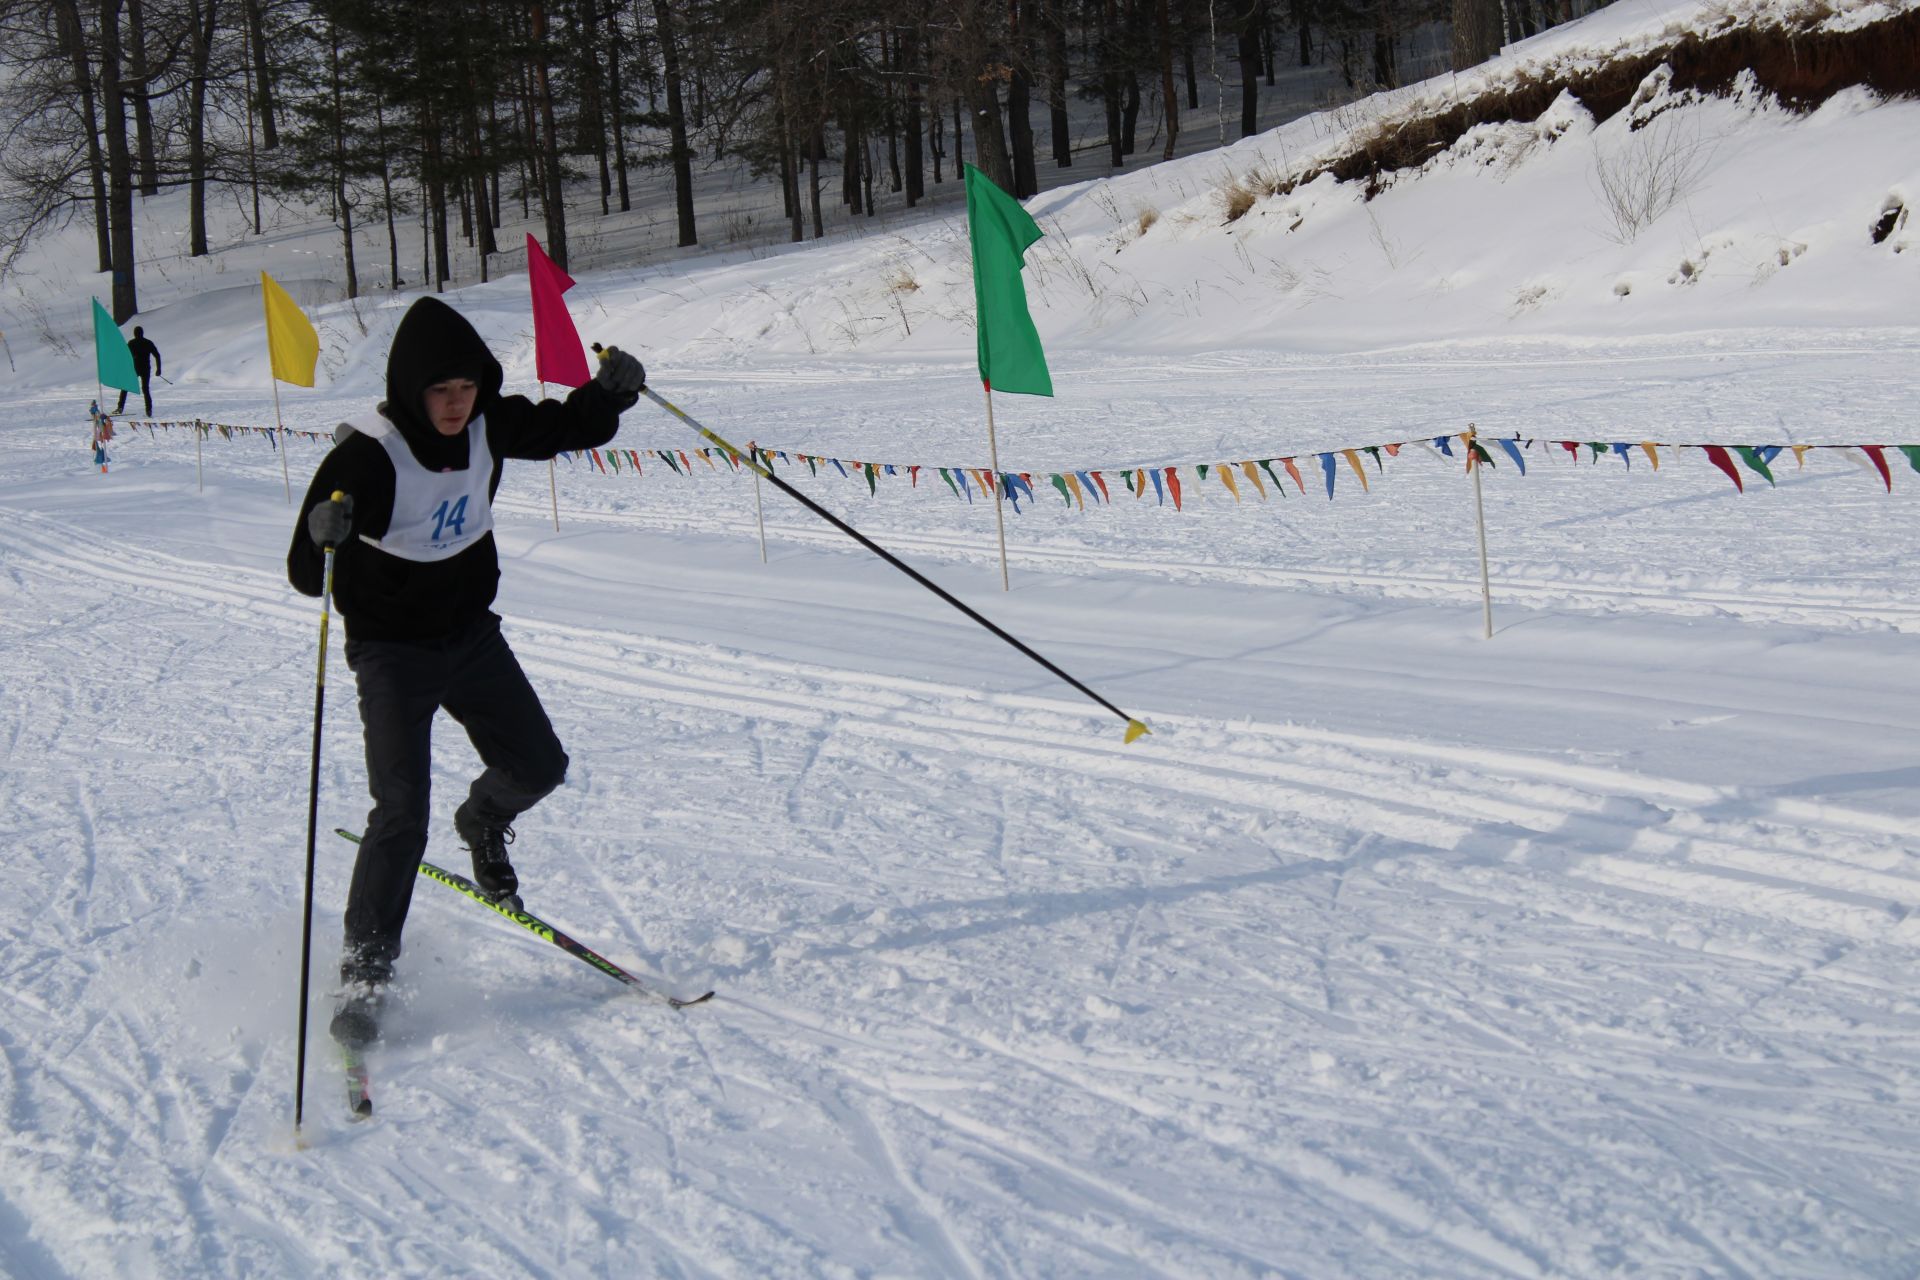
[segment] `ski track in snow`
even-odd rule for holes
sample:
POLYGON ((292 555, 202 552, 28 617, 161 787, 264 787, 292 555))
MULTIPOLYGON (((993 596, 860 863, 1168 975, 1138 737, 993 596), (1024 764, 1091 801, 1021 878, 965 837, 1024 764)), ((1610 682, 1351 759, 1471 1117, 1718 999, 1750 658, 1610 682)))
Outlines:
MULTIPOLYGON (((349 851, 322 834, 306 1152, 289 1132, 304 797, 316 608, 283 585, 277 459, 225 456, 222 485, 263 484, 227 518, 194 515, 212 545, 99 534, 63 492, 0 491, 2 830, 17 851, 5 898, 0 1269, 27 1275, 1756 1275, 1906 1275, 1915 1269, 1920 1075, 1920 870, 1898 808, 1789 786, 1745 786, 1659 766, 1685 756, 1535 752, 1381 720, 1351 727, 1256 696, 1190 711, 1155 706, 1151 669, 1115 684, 1155 733, 1136 747, 1054 687, 901 674, 883 665, 796 657, 750 630, 724 644, 560 610, 507 611, 510 633, 576 759, 570 783, 522 826, 533 909, 636 970, 720 998, 678 1014, 641 1001, 428 884, 418 890, 391 1037, 373 1056, 374 1122, 349 1125, 321 1028, 349 851)), ((1916 609, 1865 581, 1836 583, 1822 600, 1707 585, 1527 581, 1503 576, 1502 601, 1590 609, 1599 628, 1669 613, 1847 646, 1912 630, 1916 609)), ((1406 603, 1469 601, 1456 576, 1194 563, 1141 538, 1092 557, 1037 532, 1016 545, 1015 573, 1060 570, 1167 591, 1224 586, 1359 598, 1348 618, 1392 619, 1406 603)), ((1714 734, 1735 713, 1781 740, 1913 739, 1900 707, 1816 690, 1770 720, 1680 700, 1665 686, 1640 691, 1678 733, 1714 734)), ((564 571, 574 540, 611 534, 668 548, 698 515, 569 507, 568 532, 545 541, 532 481, 504 492, 503 561, 540 553, 564 571)), ((364 806, 350 678, 331 658, 321 826, 356 825, 364 806)), ((1589 690, 1555 686, 1541 660, 1449 670, 1461 706, 1514 695, 1583 715, 1589 690)), ((1379 693, 1392 675, 1355 676, 1336 644, 1290 651, 1294 685, 1379 693)), ((962 532, 888 533, 900 551, 965 566, 981 554, 962 532)), ((717 616, 754 612, 758 565, 708 579, 717 616)), ((436 755, 439 809, 449 808, 472 758, 447 724, 436 755)), ((159 452, 115 483, 177 489, 183 463, 159 452)), ((779 521, 788 554, 830 555, 831 542, 779 521)), ((922 660, 976 639, 940 627, 914 638, 922 660)))

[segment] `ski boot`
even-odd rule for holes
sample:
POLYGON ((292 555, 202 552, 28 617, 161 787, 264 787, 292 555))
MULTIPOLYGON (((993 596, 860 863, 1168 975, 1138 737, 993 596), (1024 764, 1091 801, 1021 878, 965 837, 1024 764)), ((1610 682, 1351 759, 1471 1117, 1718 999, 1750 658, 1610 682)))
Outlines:
POLYGON ((369 1045, 379 1039, 379 1024, 392 974, 392 962, 386 958, 350 951, 341 966, 342 987, 329 1028, 330 1036, 341 1044, 355 1049, 369 1045))
POLYGON ((518 881, 505 847, 514 841, 514 831, 508 823, 491 821, 479 813, 469 800, 456 810, 454 821, 457 834, 471 854, 474 884, 489 901, 514 911, 520 911, 524 908, 518 893, 518 881))

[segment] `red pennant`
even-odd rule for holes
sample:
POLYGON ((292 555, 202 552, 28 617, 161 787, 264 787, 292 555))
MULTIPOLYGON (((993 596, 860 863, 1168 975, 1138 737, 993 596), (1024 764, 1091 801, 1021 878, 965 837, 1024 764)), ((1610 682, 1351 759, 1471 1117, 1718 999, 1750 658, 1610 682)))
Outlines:
POLYGON ((1711 462, 1729 477, 1739 491, 1744 492, 1744 487, 1738 472, 1725 448, 1718 445, 1705 445, 1703 447, 1711 462))
POLYGON ((527 253, 534 326, 536 373, 539 380, 571 387, 583 386, 591 378, 582 343, 561 296, 576 283, 548 257, 531 233, 527 237, 527 253))
POLYGON ((1889 467, 1884 455, 1884 446, 1861 445, 1861 449, 1871 459, 1882 478, 1888 492, 1891 493, 1891 483, 1889 467))
POLYGON ((1181 509, 1181 489, 1176 467, 1168 466, 1164 472, 1166 480, 1177 511, 1181 509))

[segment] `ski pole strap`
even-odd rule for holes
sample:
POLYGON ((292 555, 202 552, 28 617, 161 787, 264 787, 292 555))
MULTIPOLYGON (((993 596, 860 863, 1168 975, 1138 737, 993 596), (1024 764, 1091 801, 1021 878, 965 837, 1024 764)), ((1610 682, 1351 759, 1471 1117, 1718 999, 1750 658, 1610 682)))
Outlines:
POLYGON ((741 450, 648 387, 641 393, 713 444, 746 458, 752 469, 794 499, 1000 639, 1127 724, 1124 742, 1130 743, 1151 732, 1145 723, 1126 712, 898 558, 898 557, 801 492, 760 462, 757 449, 752 454, 741 450))

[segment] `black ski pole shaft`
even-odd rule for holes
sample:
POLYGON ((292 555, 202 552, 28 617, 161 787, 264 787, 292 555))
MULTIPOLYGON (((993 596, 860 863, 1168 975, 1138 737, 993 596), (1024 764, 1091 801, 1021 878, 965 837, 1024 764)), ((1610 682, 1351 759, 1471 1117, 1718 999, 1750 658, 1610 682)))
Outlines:
MULTIPOLYGON (((302 942, 300 955, 295 1110, 294 1124, 296 1143, 299 1139, 303 1117, 304 1086, 307 1038, 307 1014, 310 986, 310 964, 316 854, 317 815, 321 759, 321 746, 325 693, 325 675, 335 548, 330 544, 323 547, 324 563, 321 622, 318 651, 307 828, 302 942)), ((338 502, 345 496, 337 491, 330 500, 338 502)))
POLYGON ((644 387, 641 393, 715 445, 743 459, 763 478, 997 637, 1127 724, 1126 739, 1129 743, 1150 731, 1143 722, 1127 713, 1063 669, 898 558, 894 554, 789 484, 761 462, 756 452, 739 449, 652 390, 644 387))

